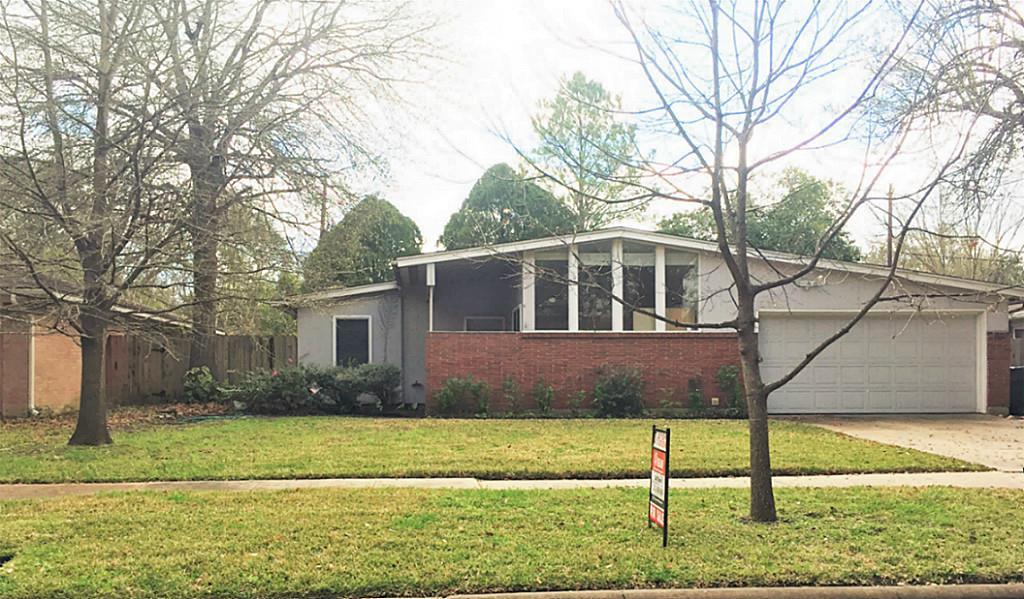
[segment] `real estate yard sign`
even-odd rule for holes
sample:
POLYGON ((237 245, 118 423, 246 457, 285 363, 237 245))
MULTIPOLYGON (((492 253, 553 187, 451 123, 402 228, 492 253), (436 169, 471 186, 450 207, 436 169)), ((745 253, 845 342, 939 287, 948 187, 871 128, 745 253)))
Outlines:
POLYGON ((648 519, 648 526, 654 524, 662 529, 663 537, 663 547, 667 547, 668 533, 669 468, 670 429, 659 430, 655 424, 652 428, 651 467, 648 519))

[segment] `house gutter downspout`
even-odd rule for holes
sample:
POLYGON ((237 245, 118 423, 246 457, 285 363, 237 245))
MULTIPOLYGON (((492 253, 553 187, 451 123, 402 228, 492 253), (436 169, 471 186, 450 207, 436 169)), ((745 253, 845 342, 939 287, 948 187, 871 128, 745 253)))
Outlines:
POLYGON ((36 342, 36 319, 30 316, 29 323, 28 360, 28 400, 29 415, 35 415, 36 411, 35 402, 35 386, 36 342))

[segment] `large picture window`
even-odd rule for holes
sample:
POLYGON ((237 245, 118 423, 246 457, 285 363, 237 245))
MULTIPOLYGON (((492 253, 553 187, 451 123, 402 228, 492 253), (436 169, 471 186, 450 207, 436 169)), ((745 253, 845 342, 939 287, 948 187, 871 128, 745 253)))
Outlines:
MULTIPOLYGON (((666 289, 666 319, 681 323, 697 323, 698 288, 696 255, 690 253, 671 250, 667 250, 665 279, 666 289)), ((666 324, 668 330, 686 330, 687 328, 670 323, 666 324)))
POLYGON ((655 311, 655 251, 653 246, 625 243, 623 249, 623 326, 624 330, 641 331, 654 331, 656 320, 653 315, 655 311))
POLYGON ((335 320, 334 336, 335 358, 335 365, 343 367, 369 363, 371 358, 371 330, 369 317, 353 317, 337 316, 335 320))
POLYGON ((612 330, 612 291, 613 281, 610 243, 599 243, 579 247, 578 298, 579 329, 585 331, 612 330))
POLYGON ((535 329, 540 330, 568 330, 568 253, 565 249, 560 251, 544 252, 537 253, 535 260, 536 269, 535 282, 535 329))

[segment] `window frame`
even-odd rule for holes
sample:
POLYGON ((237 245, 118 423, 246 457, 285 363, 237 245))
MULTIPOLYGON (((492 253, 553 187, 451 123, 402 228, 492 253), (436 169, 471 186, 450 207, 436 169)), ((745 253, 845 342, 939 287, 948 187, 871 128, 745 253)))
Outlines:
MULTIPOLYGON (((682 248, 667 244, 645 240, 635 240, 627 237, 569 245, 569 275, 566 282, 570 304, 576 303, 576 310, 569 309, 569 326, 565 329, 538 329, 531 317, 536 305, 527 306, 528 301, 535 304, 536 300, 533 292, 536 285, 535 262, 534 256, 541 252, 554 250, 532 250, 523 252, 523 264, 521 269, 523 285, 522 303, 518 306, 524 315, 524 323, 530 319, 529 328, 513 329, 530 334, 561 333, 624 333, 635 334, 680 333, 698 333, 707 330, 700 326, 704 319, 704 280, 703 267, 706 260, 705 251, 693 248, 682 248), (669 264, 668 253, 673 252, 686 255, 690 258, 684 263, 692 268, 695 295, 693 302, 694 326, 670 328, 664 320, 656 318, 654 329, 632 330, 625 327, 625 305, 610 298, 612 313, 612 329, 583 329, 582 324, 583 317, 580 304, 585 294, 583 282, 587 268, 599 265, 588 265, 583 254, 604 254, 604 252, 586 252, 584 246, 606 241, 613 244, 617 240, 623 244, 649 245, 655 252, 655 301, 654 312, 663 318, 668 316, 668 269, 677 264, 669 264), (620 313, 621 329, 615 330, 615 311, 620 313), (576 276, 573 277, 573 264, 575 260, 576 276), (658 313, 659 303, 664 312, 658 313), (577 302, 571 302, 574 294, 577 302), (573 328, 574 313, 576 328, 573 328)), ((627 270, 624 247, 619 258, 622 287, 621 291, 624 296, 627 270)), ((615 285, 616 259, 612 248, 608 253, 613 293, 615 285)))
POLYGON ((373 317, 370 315, 339 315, 335 314, 332 319, 332 367, 339 367, 337 360, 337 334, 338 336, 337 324, 339 320, 359 320, 366 321, 367 325, 367 360, 366 364, 370 364, 374 363, 373 348, 373 317))

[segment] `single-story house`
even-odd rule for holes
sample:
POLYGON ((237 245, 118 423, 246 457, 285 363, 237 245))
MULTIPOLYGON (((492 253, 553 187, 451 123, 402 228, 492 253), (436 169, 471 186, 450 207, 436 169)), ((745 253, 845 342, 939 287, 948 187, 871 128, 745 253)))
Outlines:
MULTIPOLYGON (((502 411, 502 385, 508 378, 527 391, 539 380, 556 388, 555 409, 565 409, 577 390, 590 391, 601 365, 632 365, 643 370, 649 406, 687 405, 688 390, 698 384, 710 406, 721 400, 715 377, 720 367, 739 363, 735 331, 700 327, 734 317, 730 275, 715 243, 629 228, 617 227, 578 234, 397 258, 395 282, 325 290, 296 297, 299 362, 321 366, 383 361, 401 367, 405 402, 431 406, 431 397, 449 377, 473 376, 491 387, 491 410, 502 411), (679 329, 649 313, 698 327, 679 329)), ((771 413, 1006 413, 1009 399, 1010 329, 1008 313, 1024 300, 1024 289, 952 277, 900 270, 885 297, 852 331, 817 358, 805 371, 770 397, 771 413)), ((869 264, 823 260, 807 278, 758 297, 758 332, 765 381, 778 378, 824 337, 837 329, 875 293, 889 269, 869 264)), ((807 259, 776 251, 753 255, 752 273, 763 281, 803 266, 807 259)))
MULTIPOLYGON (((0 274, 0 418, 19 418, 42 412, 59 412, 75 410, 79 407, 82 363, 79 339, 75 330, 68 322, 76 316, 76 305, 80 300, 80 291, 75 284, 47 276, 37 275, 59 302, 55 302, 41 291, 37 283, 25 272, 16 268, 9 268, 0 274)), ((112 323, 106 346, 106 380, 109 400, 115 405, 127 392, 125 383, 134 373, 125 372, 132 361, 126 351, 135 339, 122 324, 112 323)), ((113 309, 124 316, 125 322, 142 321, 154 333, 164 328, 169 335, 182 332, 184 323, 170 316, 147 314, 135 306, 123 303, 113 309)), ((155 359, 145 360, 147 364, 163 365, 164 353, 157 350, 155 359)), ((141 377, 163 380, 157 372, 145 372, 141 377)), ((151 345, 147 340, 144 344, 148 349, 151 345)))

